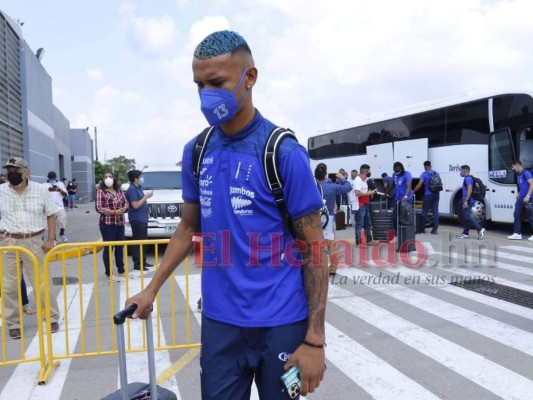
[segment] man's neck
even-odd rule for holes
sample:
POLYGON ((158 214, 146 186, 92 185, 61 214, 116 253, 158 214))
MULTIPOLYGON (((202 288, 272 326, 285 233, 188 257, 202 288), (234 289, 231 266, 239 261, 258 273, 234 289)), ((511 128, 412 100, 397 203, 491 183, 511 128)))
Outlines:
POLYGON ((24 180, 20 185, 16 186, 11 185, 11 186, 18 194, 22 194, 26 189, 28 186, 28 180, 24 180))

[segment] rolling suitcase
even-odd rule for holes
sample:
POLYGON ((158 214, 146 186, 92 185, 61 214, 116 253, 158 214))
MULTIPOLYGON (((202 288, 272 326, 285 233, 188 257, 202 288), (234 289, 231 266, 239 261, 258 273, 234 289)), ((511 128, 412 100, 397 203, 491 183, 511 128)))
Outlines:
POLYGON ((374 201, 370 202, 371 217, 373 238, 375 240, 383 241, 387 241, 391 240, 394 236, 394 232, 393 213, 392 209, 388 209, 386 200, 381 200, 379 201, 374 201))
POLYGON ((342 230, 346 229, 345 221, 346 215, 344 211, 337 211, 337 213, 335 213, 335 218, 336 230, 342 230))
POLYGON ((404 202, 400 200, 397 205, 398 214, 397 223, 398 230, 397 233, 397 251, 402 252, 408 252, 416 250, 415 243, 415 234, 416 228, 415 219, 416 215, 414 207, 408 202, 404 202))
POLYGON ((156 385, 153 333, 151 315, 146 321, 146 333, 148 361, 149 384, 139 382, 135 382, 128 384, 127 379, 126 356, 125 342, 123 325, 127 317, 133 314, 137 306, 134 304, 114 315, 113 320, 117 329, 117 343, 119 358, 120 384, 121 388, 117 391, 109 395, 102 400, 164 400, 177 400, 177 396, 169 390, 156 385), (151 393, 156 393, 156 396, 152 396, 151 393))

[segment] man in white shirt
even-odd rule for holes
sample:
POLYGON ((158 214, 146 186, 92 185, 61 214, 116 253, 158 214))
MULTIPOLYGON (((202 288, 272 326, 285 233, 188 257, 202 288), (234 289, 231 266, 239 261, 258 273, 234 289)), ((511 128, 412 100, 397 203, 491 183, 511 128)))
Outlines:
POLYGON ((358 199, 356 195, 355 194, 355 180, 358 176, 358 172, 355 168, 351 171, 350 182, 352 186, 352 190, 349 194, 349 199, 351 207, 350 224, 351 225, 355 226, 356 222, 356 215, 357 211, 359 208, 358 199))
POLYGON ((53 171, 48 172, 48 181, 42 184, 48 189, 51 194, 54 201, 57 207, 56 217, 57 225, 60 230, 59 235, 63 243, 69 241, 65 235, 65 231, 67 224, 67 218, 65 210, 64 205, 63 199, 68 196, 66 187, 63 182, 57 179, 57 174, 53 171))
POLYGON ((356 216, 355 235, 356 245, 362 244, 371 245, 375 243, 372 236, 371 227, 371 219, 369 205, 370 198, 376 193, 376 190, 369 191, 367 180, 371 175, 370 166, 366 164, 361 165, 358 177, 354 180, 354 191, 357 198, 359 207, 356 216))
MULTIPOLYGON (((35 285, 41 283, 41 306, 45 305, 42 263, 46 253, 54 246, 55 226, 56 220, 55 215, 57 208, 48 191, 40 184, 29 180, 30 173, 28 164, 23 158, 10 157, 3 167, 7 169, 8 184, 0 185, 0 246, 18 246, 26 248, 37 257, 39 270, 40 282, 35 282, 34 266, 32 260, 23 253, 17 254, 11 250, 4 253, 3 272, 3 290, 2 294, 4 302, 5 320, 11 338, 18 339, 22 336, 20 327, 22 320, 19 311, 17 275, 21 272, 18 264, 22 263, 25 277, 34 289, 35 294, 35 285), (43 238, 45 228, 49 229, 46 242, 43 238)), ((56 297, 51 290, 50 305, 51 323, 48 328, 52 333, 58 331, 59 310, 56 297)))

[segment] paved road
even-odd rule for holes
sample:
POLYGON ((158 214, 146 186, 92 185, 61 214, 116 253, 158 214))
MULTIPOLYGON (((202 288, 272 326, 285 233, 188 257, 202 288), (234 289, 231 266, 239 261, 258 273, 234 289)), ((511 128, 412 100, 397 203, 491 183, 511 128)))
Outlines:
MULTIPOLYGON (((319 390, 307 398, 342 400, 365 399, 531 399, 533 391, 533 305, 526 307, 466 289, 464 282, 495 282, 521 291, 519 297, 533 296, 533 243, 526 240, 512 242, 505 239, 510 226, 504 225, 491 229, 483 241, 472 239, 460 241, 452 237, 461 230, 452 220, 441 227, 439 235, 418 235, 418 252, 403 258, 386 243, 367 252, 349 246, 353 233, 351 229, 337 232, 337 238, 345 239, 351 254, 346 255, 359 265, 365 259, 366 267, 341 267, 337 276, 331 280, 327 316, 327 375, 319 390)), ((87 359, 63 360, 46 385, 37 386, 33 366, 3 367, 0 376, 0 399, 37 399, 86 400, 100 398, 118 388, 118 368, 115 356, 87 359)), ((163 384, 185 400, 199 400, 198 355, 185 351, 157 352, 157 376, 173 366, 182 369, 163 384)), ((97 218, 91 205, 80 206, 71 216, 70 240, 82 241, 98 239, 97 218)), ((94 292, 98 290, 104 304, 108 301, 109 284, 99 278, 96 282, 89 276, 84 281, 84 302, 89 310, 95 301, 94 292)), ((143 354, 131 354, 128 360, 130 380, 146 381, 146 365, 143 354)), ((196 300, 199 296, 199 273, 194 269, 190 281, 190 308, 196 311, 196 300)), ((183 302, 185 289, 183 271, 180 267, 174 277, 178 290, 178 298, 183 302)), ((192 320, 193 340, 198 340, 201 314, 194 312, 192 320)), ((70 311, 77 312, 79 293, 66 293, 70 311)), ((115 286, 117 303, 121 305, 126 295, 124 282, 115 286)), ((141 287, 141 279, 130 279, 127 288, 133 292, 141 287)), ((94 314, 88 310, 83 320, 88 324, 94 324, 94 314)), ((169 333, 168 319, 163 319, 164 332, 169 333)), ((80 346, 80 339, 75 334, 73 346, 80 346)), ((33 337, 26 337, 26 343, 30 347, 33 337)), ((62 305, 65 298, 61 292, 58 297, 62 305)), ((9 347, 19 343, 8 340, 9 347)))

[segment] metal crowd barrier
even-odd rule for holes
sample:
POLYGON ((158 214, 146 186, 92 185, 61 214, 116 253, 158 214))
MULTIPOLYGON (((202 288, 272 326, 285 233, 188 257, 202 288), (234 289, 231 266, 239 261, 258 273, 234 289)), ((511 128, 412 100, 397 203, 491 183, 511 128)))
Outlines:
POLYGON ((4 246, 0 248, 0 294, 1 330, 2 334, 0 366, 17 365, 21 363, 32 362, 39 362, 42 370, 46 364, 43 326, 41 322, 43 318, 41 299, 41 284, 43 280, 38 261, 35 255, 27 249, 16 246, 4 246), (15 341, 9 337, 9 329, 7 326, 5 316, 6 312, 5 305, 4 274, 6 266, 4 260, 4 256, 10 252, 14 253, 16 263, 17 287, 17 300, 20 325, 20 331, 21 337, 15 342, 18 346, 11 346, 11 341, 15 341), (28 276, 28 271, 32 271, 33 277, 36 307, 36 315, 25 317, 22 306, 21 283, 21 273, 23 268, 22 255, 26 257, 26 262, 31 264, 31 266, 26 266, 26 280, 29 281, 28 276), (37 351, 28 348, 25 338, 26 331, 30 332, 37 330, 38 344, 37 351), (30 320, 35 319, 33 323, 30 320))
MULTIPOLYGON (((37 321, 45 321, 47 327, 51 324, 50 306, 51 296, 57 296, 60 314, 59 331, 52 334, 49 329, 43 330, 43 323, 38 323, 39 355, 34 357, 26 357, 24 353, 25 345, 23 331, 20 344, 21 354, 19 358, 6 360, 6 334, 5 323, 2 319, 2 344, 3 358, 0 366, 32 361, 40 361, 40 367, 38 379, 39 384, 45 384, 61 360, 117 354, 116 341, 116 332, 113 325, 112 316, 124 307, 124 301, 144 288, 151 278, 145 276, 148 272, 134 271, 129 250, 133 245, 154 245, 154 264, 156 269, 160 261, 159 246, 167 244, 169 240, 133 240, 114 242, 65 243, 55 247, 46 254, 43 265, 44 306, 37 300, 37 321), (115 263, 113 247, 124 246, 124 266, 126 277, 116 282, 117 269, 115 263), (106 280, 102 255, 99 251, 108 246, 111 275, 111 280, 106 280), (129 279, 135 274, 137 279, 129 279)), ((180 270, 181 266, 169 278, 157 295, 152 314, 156 350, 176 350, 196 348, 200 347, 200 342, 191 340, 191 311, 189 305, 189 276, 190 264, 187 258, 183 264, 183 274, 180 270), (184 287, 185 303, 177 284, 177 278, 184 287)), ((146 339, 143 326, 145 322, 129 320, 125 323, 127 351, 131 353, 146 351, 146 339), (137 336, 142 336, 142 341, 131 339, 137 336), (135 347, 135 343, 143 343, 135 347)), ((20 251, 35 260, 35 274, 38 275, 39 269, 35 256, 24 249, 4 247, 0 251, 20 251)), ((143 259, 143 246, 140 246, 140 259, 143 259)))

